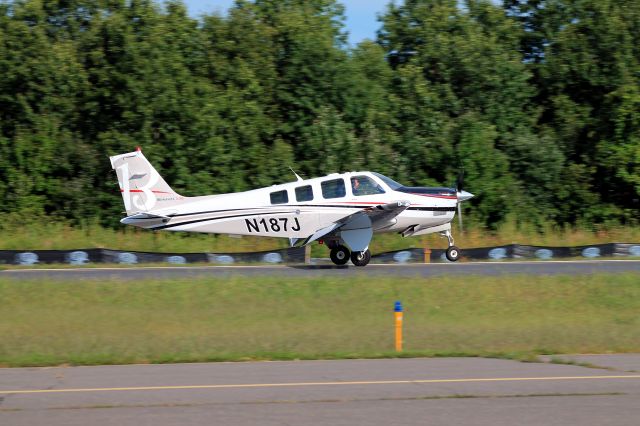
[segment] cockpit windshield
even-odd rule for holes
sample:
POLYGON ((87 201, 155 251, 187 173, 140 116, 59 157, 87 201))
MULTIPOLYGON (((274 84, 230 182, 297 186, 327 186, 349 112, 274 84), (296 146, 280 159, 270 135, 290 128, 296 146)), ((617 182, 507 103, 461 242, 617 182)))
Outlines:
POLYGON ((404 186, 390 178, 378 173, 374 172, 372 172, 372 174, 379 178, 393 190, 397 190, 399 188, 404 186))

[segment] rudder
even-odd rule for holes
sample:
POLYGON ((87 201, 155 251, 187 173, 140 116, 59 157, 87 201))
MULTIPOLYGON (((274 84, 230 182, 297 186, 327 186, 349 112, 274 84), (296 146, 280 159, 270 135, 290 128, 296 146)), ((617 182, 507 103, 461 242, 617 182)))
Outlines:
POLYGON ((116 171, 120 188, 122 194, 126 212, 130 215, 141 212, 146 212, 162 210, 180 204, 184 198, 175 192, 171 188, 159 174, 138 148, 136 151, 110 157, 112 168, 116 171))

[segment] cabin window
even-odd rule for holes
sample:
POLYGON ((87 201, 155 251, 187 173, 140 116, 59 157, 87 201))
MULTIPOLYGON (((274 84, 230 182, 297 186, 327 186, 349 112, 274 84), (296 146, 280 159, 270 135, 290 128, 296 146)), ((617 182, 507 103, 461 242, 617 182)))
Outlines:
POLYGON ((335 179, 322 182, 321 183, 322 194, 325 199, 336 198, 340 198, 346 196, 346 191, 344 181, 343 179, 335 179))
POLYGON ((283 204, 288 203, 288 195, 286 190, 281 190, 283 191, 272 192, 270 195, 271 204, 283 204))
POLYGON ((351 178, 351 182, 352 190, 354 196, 359 196, 381 194, 385 192, 374 180, 367 176, 356 176, 351 178))
POLYGON ((313 191, 311 186, 309 185, 305 185, 307 186, 303 186, 295 188, 296 200, 299 202, 309 201, 313 200, 313 191))

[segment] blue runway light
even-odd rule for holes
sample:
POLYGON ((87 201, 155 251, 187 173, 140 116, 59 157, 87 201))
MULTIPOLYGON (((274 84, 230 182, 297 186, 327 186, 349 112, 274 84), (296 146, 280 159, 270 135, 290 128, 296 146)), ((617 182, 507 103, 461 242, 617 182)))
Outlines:
POLYGON ((394 311, 397 312, 403 312, 403 307, 401 301, 397 301, 395 302, 394 311))

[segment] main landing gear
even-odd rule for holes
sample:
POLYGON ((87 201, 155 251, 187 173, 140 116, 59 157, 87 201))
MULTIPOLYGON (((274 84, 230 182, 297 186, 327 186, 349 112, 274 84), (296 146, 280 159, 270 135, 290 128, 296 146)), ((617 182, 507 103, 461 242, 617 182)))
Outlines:
POLYGON ((449 244, 449 246, 445 253, 446 258, 450 261, 453 262, 457 261, 460 257, 460 250, 454 245, 454 241, 450 231, 448 230, 442 233, 443 236, 447 237, 449 244))
POLYGON ((331 248, 330 257, 333 263, 340 266, 344 265, 348 262, 349 258, 355 266, 365 266, 369 263, 371 258, 371 254, 368 249, 363 252, 350 252, 348 248, 342 245, 338 245, 331 248))
POLYGON ((338 245, 331 249, 330 253, 330 257, 333 263, 337 265, 343 265, 347 263, 350 257, 350 253, 346 246, 338 245))
POLYGON ((371 258, 371 254, 369 250, 368 249, 363 252, 352 252, 351 255, 351 259, 352 263, 356 266, 365 266, 369 263, 371 258))

